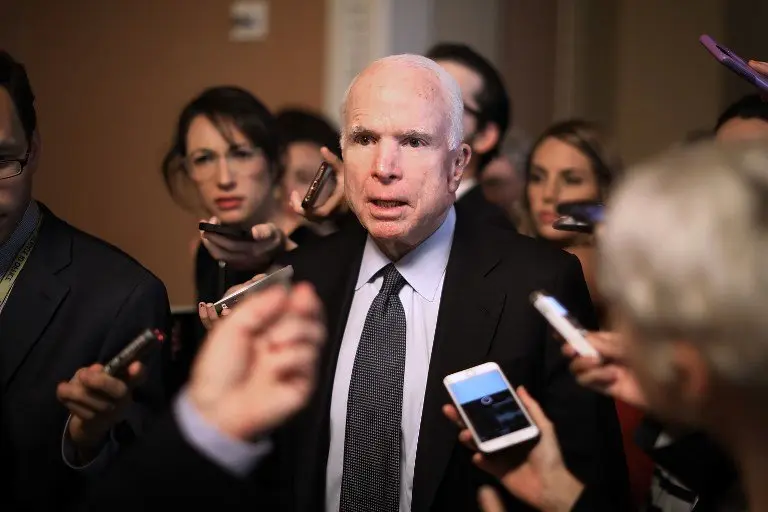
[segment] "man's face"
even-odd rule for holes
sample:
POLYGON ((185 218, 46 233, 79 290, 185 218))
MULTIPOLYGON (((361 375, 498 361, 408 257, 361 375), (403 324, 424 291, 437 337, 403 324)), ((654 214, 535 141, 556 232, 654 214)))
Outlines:
POLYGON ((514 207, 521 197, 524 186, 524 181, 512 161, 505 155, 500 155, 487 164, 480 178, 480 182, 486 197, 490 202, 504 209, 510 216, 514 216, 514 207))
POLYGON ((344 122, 343 152, 345 171, 345 193, 352 209, 372 237, 382 245, 401 255, 417 245, 438 228, 453 200, 471 150, 464 144, 451 152, 449 148, 449 124, 448 106, 437 78, 427 71, 403 65, 389 65, 369 69, 357 81, 349 94, 344 122))
MULTIPOLYGON (((22 173, 16 176, 0 180, 0 246, 4 243, 12 233, 23 214, 31 198, 32 174, 31 170, 25 168, 22 173)), ((17 165, 12 161, 23 159, 27 151, 28 145, 24 131, 10 96, 5 88, 0 87, 0 165, 6 169, 17 165)))
MULTIPOLYGON (((464 65, 452 61, 442 60, 438 60, 437 63, 442 67, 456 80, 460 87, 465 108, 463 118, 464 142, 472 145, 473 140, 478 131, 479 125, 476 113, 480 110, 476 97, 483 87, 482 77, 477 73, 464 65)), ((477 150, 473 145, 472 149, 477 150)))

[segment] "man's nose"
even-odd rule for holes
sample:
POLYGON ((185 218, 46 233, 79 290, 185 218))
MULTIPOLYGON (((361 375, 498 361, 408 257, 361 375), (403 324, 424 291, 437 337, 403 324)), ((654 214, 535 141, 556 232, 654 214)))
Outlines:
POLYGON ((400 162, 400 146, 396 141, 383 139, 379 142, 372 172, 372 174, 382 181, 389 181, 394 179, 398 179, 401 175, 400 162))

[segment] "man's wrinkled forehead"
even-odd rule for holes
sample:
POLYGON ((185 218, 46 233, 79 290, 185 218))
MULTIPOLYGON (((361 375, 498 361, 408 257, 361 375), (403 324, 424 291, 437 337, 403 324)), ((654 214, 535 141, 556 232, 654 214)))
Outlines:
POLYGON ((348 99, 346 123, 350 123, 361 116, 406 114, 434 114, 445 111, 446 106, 441 91, 438 79, 426 70, 402 66, 392 67, 372 69, 360 76, 351 89, 348 99))
POLYGON ((0 146, 15 149, 23 149, 26 144, 26 139, 23 128, 10 95, 5 88, 0 87, 0 146))

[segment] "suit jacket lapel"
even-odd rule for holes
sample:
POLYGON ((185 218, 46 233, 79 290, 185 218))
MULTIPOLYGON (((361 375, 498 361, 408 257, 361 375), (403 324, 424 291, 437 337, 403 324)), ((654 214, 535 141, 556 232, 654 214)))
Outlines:
POLYGON ((473 224, 457 207, 457 223, 446 273, 430 363, 421 421, 413 486, 412 512, 427 512, 430 508, 457 439, 457 429, 443 415, 441 409, 450 399, 441 382, 445 376, 484 362, 489 351, 505 300, 505 294, 494 286, 491 273, 500 260, 500 251, 494 249, 480 227, 473 224))
POLYGON ((56 275, 58 271, 67 266, 71 260, 71 235, 61 228, 61 222, 51 212, 41 205, 41 210, 44 216, 39 237, 36 244, 15 284, 10 296, 0 316, 0 379, 5 389, 12 380, 27 355, 42 336, 62 301, 69 291, 69 287, 56 275))
MULTIPOLYGON (((326 469, 330 437, 330 407, 337 360, 351 305, 361 262, 367 233, 358 222, 348 224, 338 238, 326 246, 323 261, 312 262, 312 277, 318 295, 322 298, 328 323, 331 328, 321 360, 316 393, 306 411, 297 421, 306 423, 299 427, 303 434, 299 442, 296 482, 298 490, 295 496, 300 502, 296 510, 320 510, 325 496, 326 469)), ((298 280, 303 277, 297 274, 298 280)))

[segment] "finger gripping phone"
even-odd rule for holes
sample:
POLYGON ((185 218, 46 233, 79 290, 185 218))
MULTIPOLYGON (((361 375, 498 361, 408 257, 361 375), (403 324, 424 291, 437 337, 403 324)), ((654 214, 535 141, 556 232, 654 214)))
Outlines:
POLYGON ((332 189, 327 185, 330 183, 335 183, 335 174, 331 165, 324 161, 320 166, 309 187, 302 201, 302 207, 306 211, 310 210, 314 208, 322 194, 326 199, 332 189))
POLYGON ((718 43, 710 36, 705 34, 699 37, 699 41, 719 62, 750 83, 764 92, 768 93, 768 78, 750 67, 747 61, 736 54, 728 48, 718 43))
POLYGON ((161 344, 164 339, 164 335, 159 329, 148 329, 144 331, 114 357, 104 366, 103 371, 109 375, 114 376, 127 369, 129 365, 145 356, 152 348, 161 344))
POLYGON ((199 230, 210 233, 217 234, 236 241, 253 241, 253 237, 250 230, 245 230, 231 226, 203 222, 199 222, 199 230))
POLYGON ((267 288, 276 284, 290 285, 293 274, 293 267, 288 265, 236 291, 224 297, 214 304, 215 312, 220 315, 223 310, 234 307, 234 305, 248 295, 267 288))
POLYGON ((587 332, 560 302, 546 292, 540 290, 532 293, 530 299, 533 305, 545 318, 550 324, 563 338, 568 343, 574 348, 579 355, 590 357, 600 357, 599 353, 589 342, 586 338, 587 332))
POLYGON ((540 432, 498 365, 492 362, 488 362, 444 377, 444 384, 459 412, 465 424, 470 431, 479 450, 485 453, 491 453, 536 439, 540 432))

